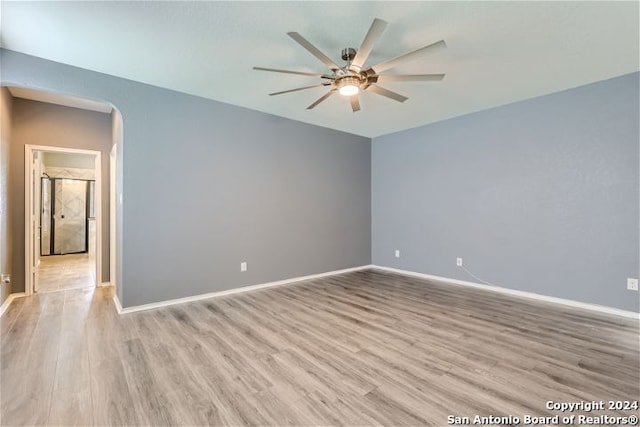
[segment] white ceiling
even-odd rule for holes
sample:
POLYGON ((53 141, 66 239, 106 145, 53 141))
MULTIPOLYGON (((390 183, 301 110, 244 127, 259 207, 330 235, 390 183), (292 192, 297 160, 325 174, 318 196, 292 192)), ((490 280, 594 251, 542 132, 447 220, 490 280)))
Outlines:
POLYGON ((0 44, 5 48, 60 62, 343 131, 373 137, 581 85, 639 70, 639 2, 484 2, 164 2, 16 2, 2 1, 0 44), (441 52, 425 55, 384 73, 447 73, 444 82, 385 83, 385 87, 409 97, 404 105, 367 91, 361 97, 362 112, 352 113, 347 99, 335 95, 311 111, 304 109, 327 90, 319 88, 271 97, 270 92, 315 84, 316 78, 254 71, 251 66, 326 72, 324 65, 285 34, 296 30, 339 64, 342 47, 358 47, 375 17, 386 20, 389 24, 366 64, 371 65, 444 38, 449 48, 441 52))

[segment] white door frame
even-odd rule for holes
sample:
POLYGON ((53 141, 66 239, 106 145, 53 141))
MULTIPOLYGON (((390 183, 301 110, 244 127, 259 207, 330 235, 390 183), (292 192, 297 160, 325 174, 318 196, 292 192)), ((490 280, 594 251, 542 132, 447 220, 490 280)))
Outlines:
POLYGON ((116 189, 117 171, 116 167, 117 157, 117 143, 114 143, 110 152, 110 160, 109 164, 110 172, 109 180, 110 186, 110 196, 109 231, 110 247, 109 268, 110 273, 109 276, 111 285, 115 289, 117 285, 116 280, 116 189))
POLYGON ((36 213, 33 201, 36 187, 34 174, 35 170, 34 161, 34 151, 67 153, 72 154, 87 154, 95 156, 95 196, 96 218, 96 286, 100 285, 102 278, 102 185, 101 152, 99 151, 47 146, 25 145, 25 269, 25 296, 32 295, 34 288, 34 276, 36 272, 35 258, 35 226, 37 222, 36 215, 40 215, 40 211, 36 213))

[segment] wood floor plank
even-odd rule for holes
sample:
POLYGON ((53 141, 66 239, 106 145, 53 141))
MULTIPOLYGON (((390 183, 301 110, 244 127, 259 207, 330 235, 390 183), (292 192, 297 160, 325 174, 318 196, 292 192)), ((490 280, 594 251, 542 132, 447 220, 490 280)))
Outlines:
POLYGON ((52 396, 51 407, 47 424, 50 426, 87 426, 93 424, 93 408, 92 401, 89 397, 91 396, 90 384, 88 383, 82 388, 75 387, 68 389, 61 388, 55 391, 52 396))
POLYGON ((188 425, 218 425, 222 423, 218 410, 214 402, 203 391, 201 386, 188 366, 183 366, 177 358, 174 349, 168 344, 160 343, 156 346, 146 348, 150 361, 150 366, 156 379, 158 386, 162 393, 166 394, 175 418, 188 425), (164 366, 174 366, 174 369, 165 369, 164 366))
POLYGON ((170 410, 171 406, 166 397, 161 391, 158 386, 158 382, 150 366, 149 359, 140 339, 136 338, 125 341, 125 347, 122 358, 128 362, 122 365, 128 385, 131 390, 132 403, 136 411, 139 415, 141 423, 145 425, 174 425, 178 422, 174 418, 170 410))
POLYGON ((134 389, 129 387, 124 371, 124 367, 120 357, 101 359, 97 364, 91 363, 92 376, 91 389, 91 399, 93 407, 94 425, 108 425, 112 426, 123 425, 143 425, 132 402, 132 393, 134 389))
MULTIPOLYGON (((549 399, 561 402, 640 399, 640 341, 638 321, 614 316, 372 270, 355 272, 283 286, 124 315, 116 314, 111 288, 85 288, 46 293, 15 301, 0 321, 1 340, 0 401, 0 425, 227 425, 231 426, 444 425, 447 415, 556 415, 544 405, 549 399)), ((609 415, 632 415, 629 411, 604 411, 609 415)))

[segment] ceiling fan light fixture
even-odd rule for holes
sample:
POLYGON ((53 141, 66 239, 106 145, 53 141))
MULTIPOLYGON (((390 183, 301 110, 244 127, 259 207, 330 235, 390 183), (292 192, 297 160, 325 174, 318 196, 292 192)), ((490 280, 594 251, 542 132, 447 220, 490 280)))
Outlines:
POLYGON ((346 76, 339 80, 338 83, 339 91, 340 95, 345 96, 350 96, 357 95, 359 91, 359 86, 360 82, 357 77, 350 76, 346 76))

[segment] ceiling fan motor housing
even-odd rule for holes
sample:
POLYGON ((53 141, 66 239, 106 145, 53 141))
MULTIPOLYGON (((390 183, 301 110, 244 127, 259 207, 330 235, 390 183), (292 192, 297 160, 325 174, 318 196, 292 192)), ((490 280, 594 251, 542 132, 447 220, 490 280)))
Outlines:
POLYGON ((341 58, 346 61, 351 61, 355 58, 357 51, 353 48, 344 48, 341 53, 341 58))

